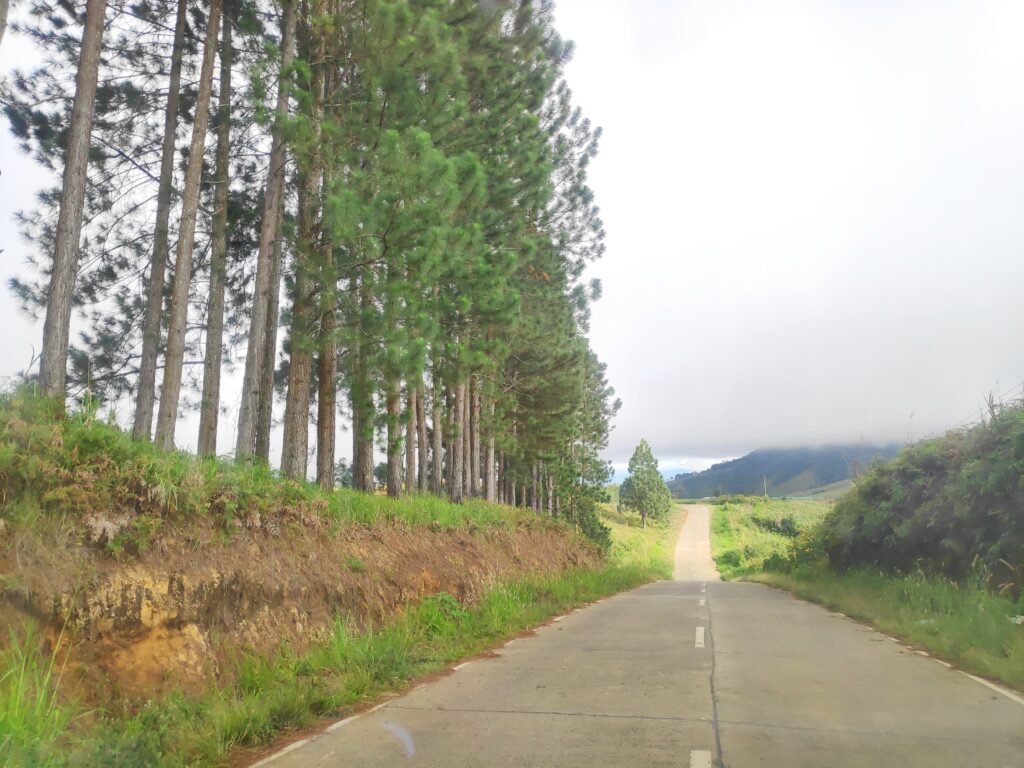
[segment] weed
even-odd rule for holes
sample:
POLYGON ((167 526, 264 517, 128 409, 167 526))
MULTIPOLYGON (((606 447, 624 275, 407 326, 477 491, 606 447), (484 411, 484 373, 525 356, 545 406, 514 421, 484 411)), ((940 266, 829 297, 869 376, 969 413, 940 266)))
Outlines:
POLYGON ((57 693, 65 662, 58 657, 59 639, 52 653, 46 654, 43 649, 45 645, 35 624, 25 624, 21 635, 11 628, 7 647, 0 655, 0 669, 4 670, 0 678, 0 764, 48 764, 51 758, 48 751, 60 741, 73 716, 73 708, 60 704, 57 693))
POLYGON ((367 565, 360 559, 354 556, 349 556, 346 561, 347 568, 353 572, 360 573, 367 571, 367 565))

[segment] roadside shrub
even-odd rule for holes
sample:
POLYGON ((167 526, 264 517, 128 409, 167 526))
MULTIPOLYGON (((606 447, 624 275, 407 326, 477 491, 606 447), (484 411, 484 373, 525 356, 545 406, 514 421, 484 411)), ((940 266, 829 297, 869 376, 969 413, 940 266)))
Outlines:
POLYGON ((838 501, 821 529, 822 544, 831 562, 839 568, 869 566, 893 573, 908 573, 915 570, 961 580, 978 571, 991 588, 1017 594, 1021 591, 1024 559, 1024 407, 1016 405, 997 409, 987 423, 911 446, 890 463, 877 466, 857 482, 853 490, 838 501))
POLYGON ((611 529, 603 523, 595 507, 585 507, 578 511, 577 520, 580 532, 600 547, 606 553, 612 545, 611 529))

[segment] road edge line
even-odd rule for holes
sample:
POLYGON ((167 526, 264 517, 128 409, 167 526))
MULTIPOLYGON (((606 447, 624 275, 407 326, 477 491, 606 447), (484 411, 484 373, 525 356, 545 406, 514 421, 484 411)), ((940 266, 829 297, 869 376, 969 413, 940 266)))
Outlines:
POLYGON ((996 692, 1001 694, 1005 697, 1018 704, 1024 707, 1024 699, 1013 692, 989 681, 966 672, 958 670, 961 674, 982 685, 996 692))

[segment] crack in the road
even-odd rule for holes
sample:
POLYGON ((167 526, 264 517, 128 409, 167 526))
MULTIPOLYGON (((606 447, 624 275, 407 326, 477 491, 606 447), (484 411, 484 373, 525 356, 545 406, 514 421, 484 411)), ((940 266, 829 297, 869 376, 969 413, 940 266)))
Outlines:
POLYGON ((711 666, 709 680, 712 709, 712 726, 715 739, 716 757, 716 765, 720 768, 726 768, 723 755, 718 713, 718 701, 715 686, 716 658, 711 607, 710 589, 706 592, 707 626, 708 647, 711 658, 711 666))
POLYGON ((533 710, 489 709, 476 708, 434 707, 425 707, 391 704, 388 709, 397 710, 464 713, 557 716, 655 721, 706 723, 710 720, 704 717, 691 718, 678 716, 637 715, 626 715, 597 713, 533 710))

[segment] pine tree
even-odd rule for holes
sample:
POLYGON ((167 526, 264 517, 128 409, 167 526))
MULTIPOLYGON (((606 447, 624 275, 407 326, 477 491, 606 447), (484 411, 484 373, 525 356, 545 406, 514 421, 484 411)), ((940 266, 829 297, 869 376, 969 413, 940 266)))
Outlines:
POLYGON ((143 338, 138 380, 133 435, 138 440, 151 438, 155 395, 157 359, 161 332, 161 322, 166 268, 169 252, 169 229, 180 90, 187 7, 187 0, 178 0, 171 57, 162 144, 156 216, 151 264, 146 295, 146 304, 142 334, 143 338))
POLYGON ((658 464, 646 440, 641 440, 629 461, 629 475, 619 489, 619 508, 637 512, 641 515, 642 525, 645 528, 648 517, 659 520, 666 516, 671 506, 671 494, 658 468, 658 464))
POLYGON ((67 362, 73 294, 77 269, 91 131, 102 43, 106 0, 88 0, 84 22, 80 61, 76 81, 76 92, 68 136, 60 204, 60 213, 55 233, 53 265, 47 299, 39 379, 41 389, 46 395, 63 399, 65 395, 67 362))
POLYGON ((276 344, 276 315, 281 267, 277 243, 280 238, 286 167, 286 146, 285 127, 288 110, 289 78, 295 51, 295 41, 298 13, 298 0, 284 0, 282 4, 279 80, 261 228, 244 375, 238 423, 235 454, 237 458, 247 457, 255 451, 258 434, 269 434, 271 392, 267 391, 264 370, 273 365, 273 358, 267 359, 267 350, 276 344))
POLYGON ((198 212, 205 143, 220 20, 221 0, 210 0, 200 79, 191 143, 182 196, 182 209, 172 289, 168 336, 163 379, 157 424, 156 443, 166 450, 173 450, 178 411, 185 347, 185 337, 191 287, 195 230, 198 212))
MULTIPOLYGON (((215 152, 205 154, 217 35, 216 10, 183 0, 155 0, 114 15, 104 67, 131 74, 99 81, 81 246, 84 264, 72 297, 86 323, 70 354, 72 381, 112 398, 137 390, 136 436, 149 436, 161 344, 168 244, 178 237, 157 441, 170 448, 178 410, 191 407, 198 379, 183 372, 204 342, 199 452, 214 453, 221 371, 230 369, 236 345, 246 352, 236 446, 237 458, 269 458, 275 388, 285 396, 282 473, 306 478, 311 413, 316 405, 316 480, 327 489, 336 483, 335 434, 339 400, 352 412, 352 486, 369 491, 383 483, 392 495, 415 490, 529 505, 540 513, 565 517, 599 541, 607 537, 594 513, 609 469, 600 457, 618 403, 586 339, 590 305, 600 286, 583 284, 584 267, 602 253, 604 232, 586 174, 600 135, 575 108, 562 74, 571 51, 552 28, 550 2, 451 0, 282 0, 279 35, 262 31, 277 6, 262 0, 234 0, 225 7, 215 152), (252 73, 247 91, 231 102, 230 87, 242 70, 252 73), (289 329, 276 374, 278 320, 289 329), (189 152, 180 154, 177 138, 192 131, 189 152), (205 28, 200 51, 194 31, 205 28), (288 302, 280 312, 282 281, 288 302), (375 467, 378 449, 388 460, 375 467)), ((15 133, 42 163, 58 168, 73 97, 66 85, 82 44, 63 28, 64 0, 50 0, 48 15, 30 26, 35 39, 59 52, 50 68, 13 79, 14 100, 5 107, 15 133)), ((56 235, 49 223, 60 201, 51 191, 21 223, 45 254, 56 235)), ((15 288, 28 308, 45 304, 45 266, 37 283, 19 280, 15 288)))
POLYGON ((220 401, 220 389, 224 327, 224 306, 228 236, 229 178, 231 119, 232 23, 230 13, 223 14, 220 56, 220 78, 218 108, 216 119, 217 141, 214 180, 214 204, 206 333, 206 349, 197 451, 198 455, 215 455, 220 401))

